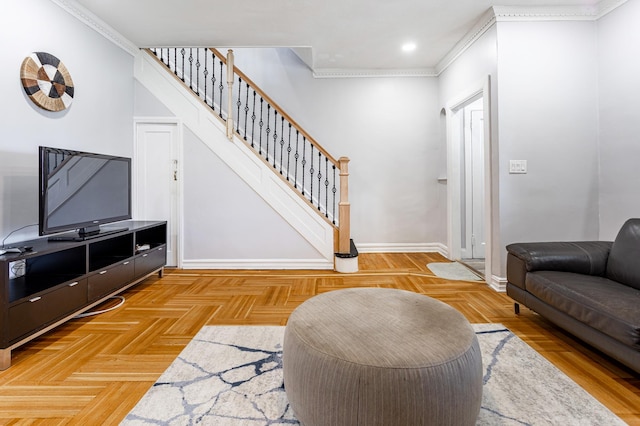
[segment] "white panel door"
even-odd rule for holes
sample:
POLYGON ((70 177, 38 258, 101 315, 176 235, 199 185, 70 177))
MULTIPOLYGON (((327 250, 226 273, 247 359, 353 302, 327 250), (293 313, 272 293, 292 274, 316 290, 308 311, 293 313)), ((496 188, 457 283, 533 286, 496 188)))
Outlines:
POLYGON ((473 109, 470 111, 471 125, 471 154, 472 158, 471 165, 472 182, 471 186, 472 208, 472 217, 471 221, 472 235, 472 259, 484 259, 485 255, 484 214, 485 209, 484 202, 485 198, 484 187, 484 134, 483 109, 473 109))
POLYGON ((462 259, 483 259, 485 255, 484 214, 485 207, 484 202, 485 195, 484 190, 484 142, 483 99, 481 98, 464 107, 463 111, 464 119, 463 123, 464 129, 463 154, 462 158, 463 166, 462 190, 463 198, 461 205, 461 221, 462 228, 461 255, 462 259))
POLYGON ((134 165, 135 169, 135 187, 134 218, 138 220, 166 220, 168 225, 167 232, 167 266, 180 266, 179 245, 179 233, 181 221, 180 194, 179 180, 181 176, 179 167, 181 163, 181 135, 178 123, 150 119, 143 121, 135 120, 136 133, 134 165))

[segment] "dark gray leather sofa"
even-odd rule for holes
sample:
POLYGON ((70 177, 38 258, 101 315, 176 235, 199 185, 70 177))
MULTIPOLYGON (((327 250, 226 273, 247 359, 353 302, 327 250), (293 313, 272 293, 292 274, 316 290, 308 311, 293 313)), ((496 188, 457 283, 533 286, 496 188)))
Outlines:
POLYGON ((614 241, 515 243, 507 246, 507 294, 516 302, 514 306, 517 314, 521 303, 582 340, 640 373, 640 219, 629 219, 622 227, 614 241))

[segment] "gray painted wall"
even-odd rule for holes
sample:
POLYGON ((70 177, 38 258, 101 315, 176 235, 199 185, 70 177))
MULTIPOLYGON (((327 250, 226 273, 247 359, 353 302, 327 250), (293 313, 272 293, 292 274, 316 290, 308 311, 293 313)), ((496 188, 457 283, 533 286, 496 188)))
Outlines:
POLYGON ((640 139, 638 130, 640 118, 640 62, 638 58, 638 46, 640 46, 640 32, 637 27, 640 20, 640 1, 629 1, 603 18, 598 23, 599 53, 598 82, 599 93, 600 188, 600 238, 613 241, 624 220, 633 217, 640 217, 640 139))
POLYGON ((237 66, 244 72, 335 157, 346 156, 350 158, 349 198, 352 206, 352 236, 361 251, 373 246, 392 247, 397 244, 420 244, 446 243, 446 194, 437 180, 441 175, 445 148, 439 135, 438 78, 419 77, 357 78, 315 79, 310 71, 290 49, 234 49, 237 66))
MULTIPOLYGON (((442 176, 444 155, 440 110, 446 100, 465 90, 471 80, 491 73, 499 113, 494 124, 499 132, 499 145, 493 153, 497 167, 493 183, 498 199, 494 201, 494 245, 502 260, 506 243, 525 240, 613 238, 622 222, 640 211, 637 191, 640 175, 637 165, 638 146, 633 127, 640 113, 640 83, 637 78, 640 65, 626 46, 637 46, 640 36, 635 29, 640 18, 640 4, 631 0, 597 22, 499 22, 438 78, 387 78, 315 79, 293 53, 286 49, 236 50, 237 64, 331 152, 351 157, 351 195, 354 238, 362 245, 429 244, 446 242, 446 198, 437 178, 442 176), (527 159, 529 167, 528 175, 508 175, 508 159, 527 159), (498 43, 497 60, 491 57, 498 43), (482 55, 483 44, 490 50, 482 55)), ((48 0, 7 0, 11 16, 0 28, 0 39, 12 41, 5 45, 5 64, 1 72, 3 133, 0 143, 0 233, 3 237, 16 228, 37 222, 37 145, 50 145, 131 156, 132 152, 132 116, 137 115, 163 115, 163 109, 134 87, 131 57, 48 0), (71 72, 77 90, 73 106, 64 113, 48 113, 30 104, 18 80, 20 63, 31 51, 48 51, 63 60, 71 72)), ((8 240, 27 238, 35 233, 33 226, 8 240)), ((504 275, 503 260, 492 268, 495 274, 504 275)))
MULTIPOLYGON (((252 264, 267 260, 291 263, 301 260, 322 260, 323 256, 292 227, 194 134, 184 125, 183 130, 183 175, 183 200, 184 244, 182 258, 185 262, 198 262, 204 264, 230 264, 240 267, 243 260, 252 264)), ((172 117, 172 113, 142 85, 135 82, 135 113, 137 117, 172 117)))
MULTIPOLYGON (((498 22, 498 76, 499 136, 500 232, 503 246, 516 241, 584 240, 598 239, 599 231, 598 187, 598 115, 596 22, 559 21, 555 22, 498 22), (508 168, 510 159, 528 161, 528 174, 508 174, 508 168)), ((502 251, 502 271, 507 251, 502 251)))
MULTIPOLYGON (((499 259, 504 248, 500 242, 499 223, 499 168, 498 155, 499 151, 498 118, 498 107, 497 96, 499 85, 497 66, 497 31, 495 25, 490 28, 454 62, 439 76, 439 103, 441 107, 451 106, 452 102, 458 102, 472 93, 484 84, 489 75, 491 82, 491 88, 490 93, 483 96, 490 96, 491 104, 492 151, 490 155, 491 159, 492 175, 491 179, 493 196, 491 208, 493 213, 492 218, 492 232, 491 239, 493 259, 499 259)), ((500 262, 494 262, 491 266, 493 275, 501 275, 500 262)))
POLYGON ((185 128, 184 150, 184 260, 210 259, 219 261, 224 260, 299 260, 322 259, 322 255, 305 240, 272 208, 189 130, 185 128))
MULTIPOLYGON (((2 135, 0 143, 0 238, 4 238, 15 229, 38 222, 38 146, 43 145, 127 156, 132 156, 133 81, 132 76, 133 58, 60 8, 49 0, 4 0, 2 10, 10 12, 0 27, 0 38, 3 42, 3 65, 0 69, 0 92, 4 95, 0 106, 2 120, 2 135), (72 105, 65 111, 56 113, 48 112, 34 105, 26 95, 20 82, 20 69, 23 59, 35 51, 44 51, 57 56, 68 68, 75 86, 75 96, 72 105)), ((32 226, 7 238, 7 243, 37 236, 37 226, 32 226)))

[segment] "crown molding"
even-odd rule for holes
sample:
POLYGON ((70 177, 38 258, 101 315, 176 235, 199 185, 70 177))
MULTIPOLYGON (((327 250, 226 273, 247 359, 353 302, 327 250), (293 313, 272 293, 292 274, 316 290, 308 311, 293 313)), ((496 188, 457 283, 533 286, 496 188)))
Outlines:
POLYGON ((489 8, 476 22, 474 25, 466 34, 443 58, 436 66, 436 75, 440 75, 445 70, 463 53, 496 23, 496 16, 493 8, 489 8))
POLYGON ((629 0, 603 0, 592 6, 493 6, 483 14, 472 28, 437 65, 435 69, 437 77, 445 70, 463 53, 497 22, 556 21, 597 21, 629 0))
MULTIPOLYGON (((445 70, 463 53, 497 22, 530 21, 567 21, 572 20, 595 21, 606 15, 629 0, 602 0, 595 5, 591 6, 541 6, 537 7, 495 6, 489 9, 481 16, 473 27, 434 68, 418 69, 402 69, 390 70, 368 69, 313 69, 313 77, 318 78, 358 78, 369 77, 373 78, 388 77, 437 77, 445 70)), ((140 48, 130 41, 87 9, 79 4, 74 0, 51 0, 51 1, 131 55, 135 57, 140 48)), ((297 51, 292 49, 309 67, 309 58, 297 51)), ((311 52, 305 52, 308 57, 311 52)))
POLYGON ((137 46, 122 35, 91 12, 73 0, 50 0, 54 3, 98 33, 126 52, 135 57, 140 49, 137 46))
POLYGON ((313 77, 319 79, 342 78, 373 78, 396 77, 436 77, 438 73, 433 69, 336 69, 313 69, 313 77))
POLYGON ((596 21, 610 12, 628 1, 629 0, 604 0, 592 6, 493 6, 493 10, 497 21, 570 21, 574 20, 579 21, 596 21))
POLYGON ((597 15, 597 6, 493 6, 493 11, 497 22, 522 21, 522 22, 533 21, 562 21, 585 20, 589 21, 594 20, 597 15))
POLYGON ((428 69, 352 69, 330 68, 313 68, 313 48, 310 46, 302 47, 290 47, 289 49, 305 64, 308 69, 312 71, 314 78, 321 79, 356 78, 368 78, 403 77, 433 77, 437 76, 435 70, 430 68, 428 69))
POLYGON ((598 3, 598 14, 596 18, 599 19, 611 12, 629 0, 603 0, 598 3))

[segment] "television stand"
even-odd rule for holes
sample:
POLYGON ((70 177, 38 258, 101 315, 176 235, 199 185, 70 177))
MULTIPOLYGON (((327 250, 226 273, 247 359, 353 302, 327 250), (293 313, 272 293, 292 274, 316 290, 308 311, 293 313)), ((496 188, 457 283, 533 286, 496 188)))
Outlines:
POLYGON ((48 241, 56 242, 57 241, 84 241, 93 239, 117 233, 128 231, 127 227, 122 228, 99 229, 95 232, 82 232, 67 234, 60 235, 48 237, 48 241))
POLYGON ((167 235, 167 223, 155 221, 127 221, 120 223, 127 228, 109 229, 87 240, 78 240, 51 242, 44 238, 21 242, 14 245, 28 247, 32 250, 19 253, 8 252, 0 256, 0 371, 9 368, 11 364, 11 351, 88 310, 156 273, 161 277, 166 261, 167 235))

